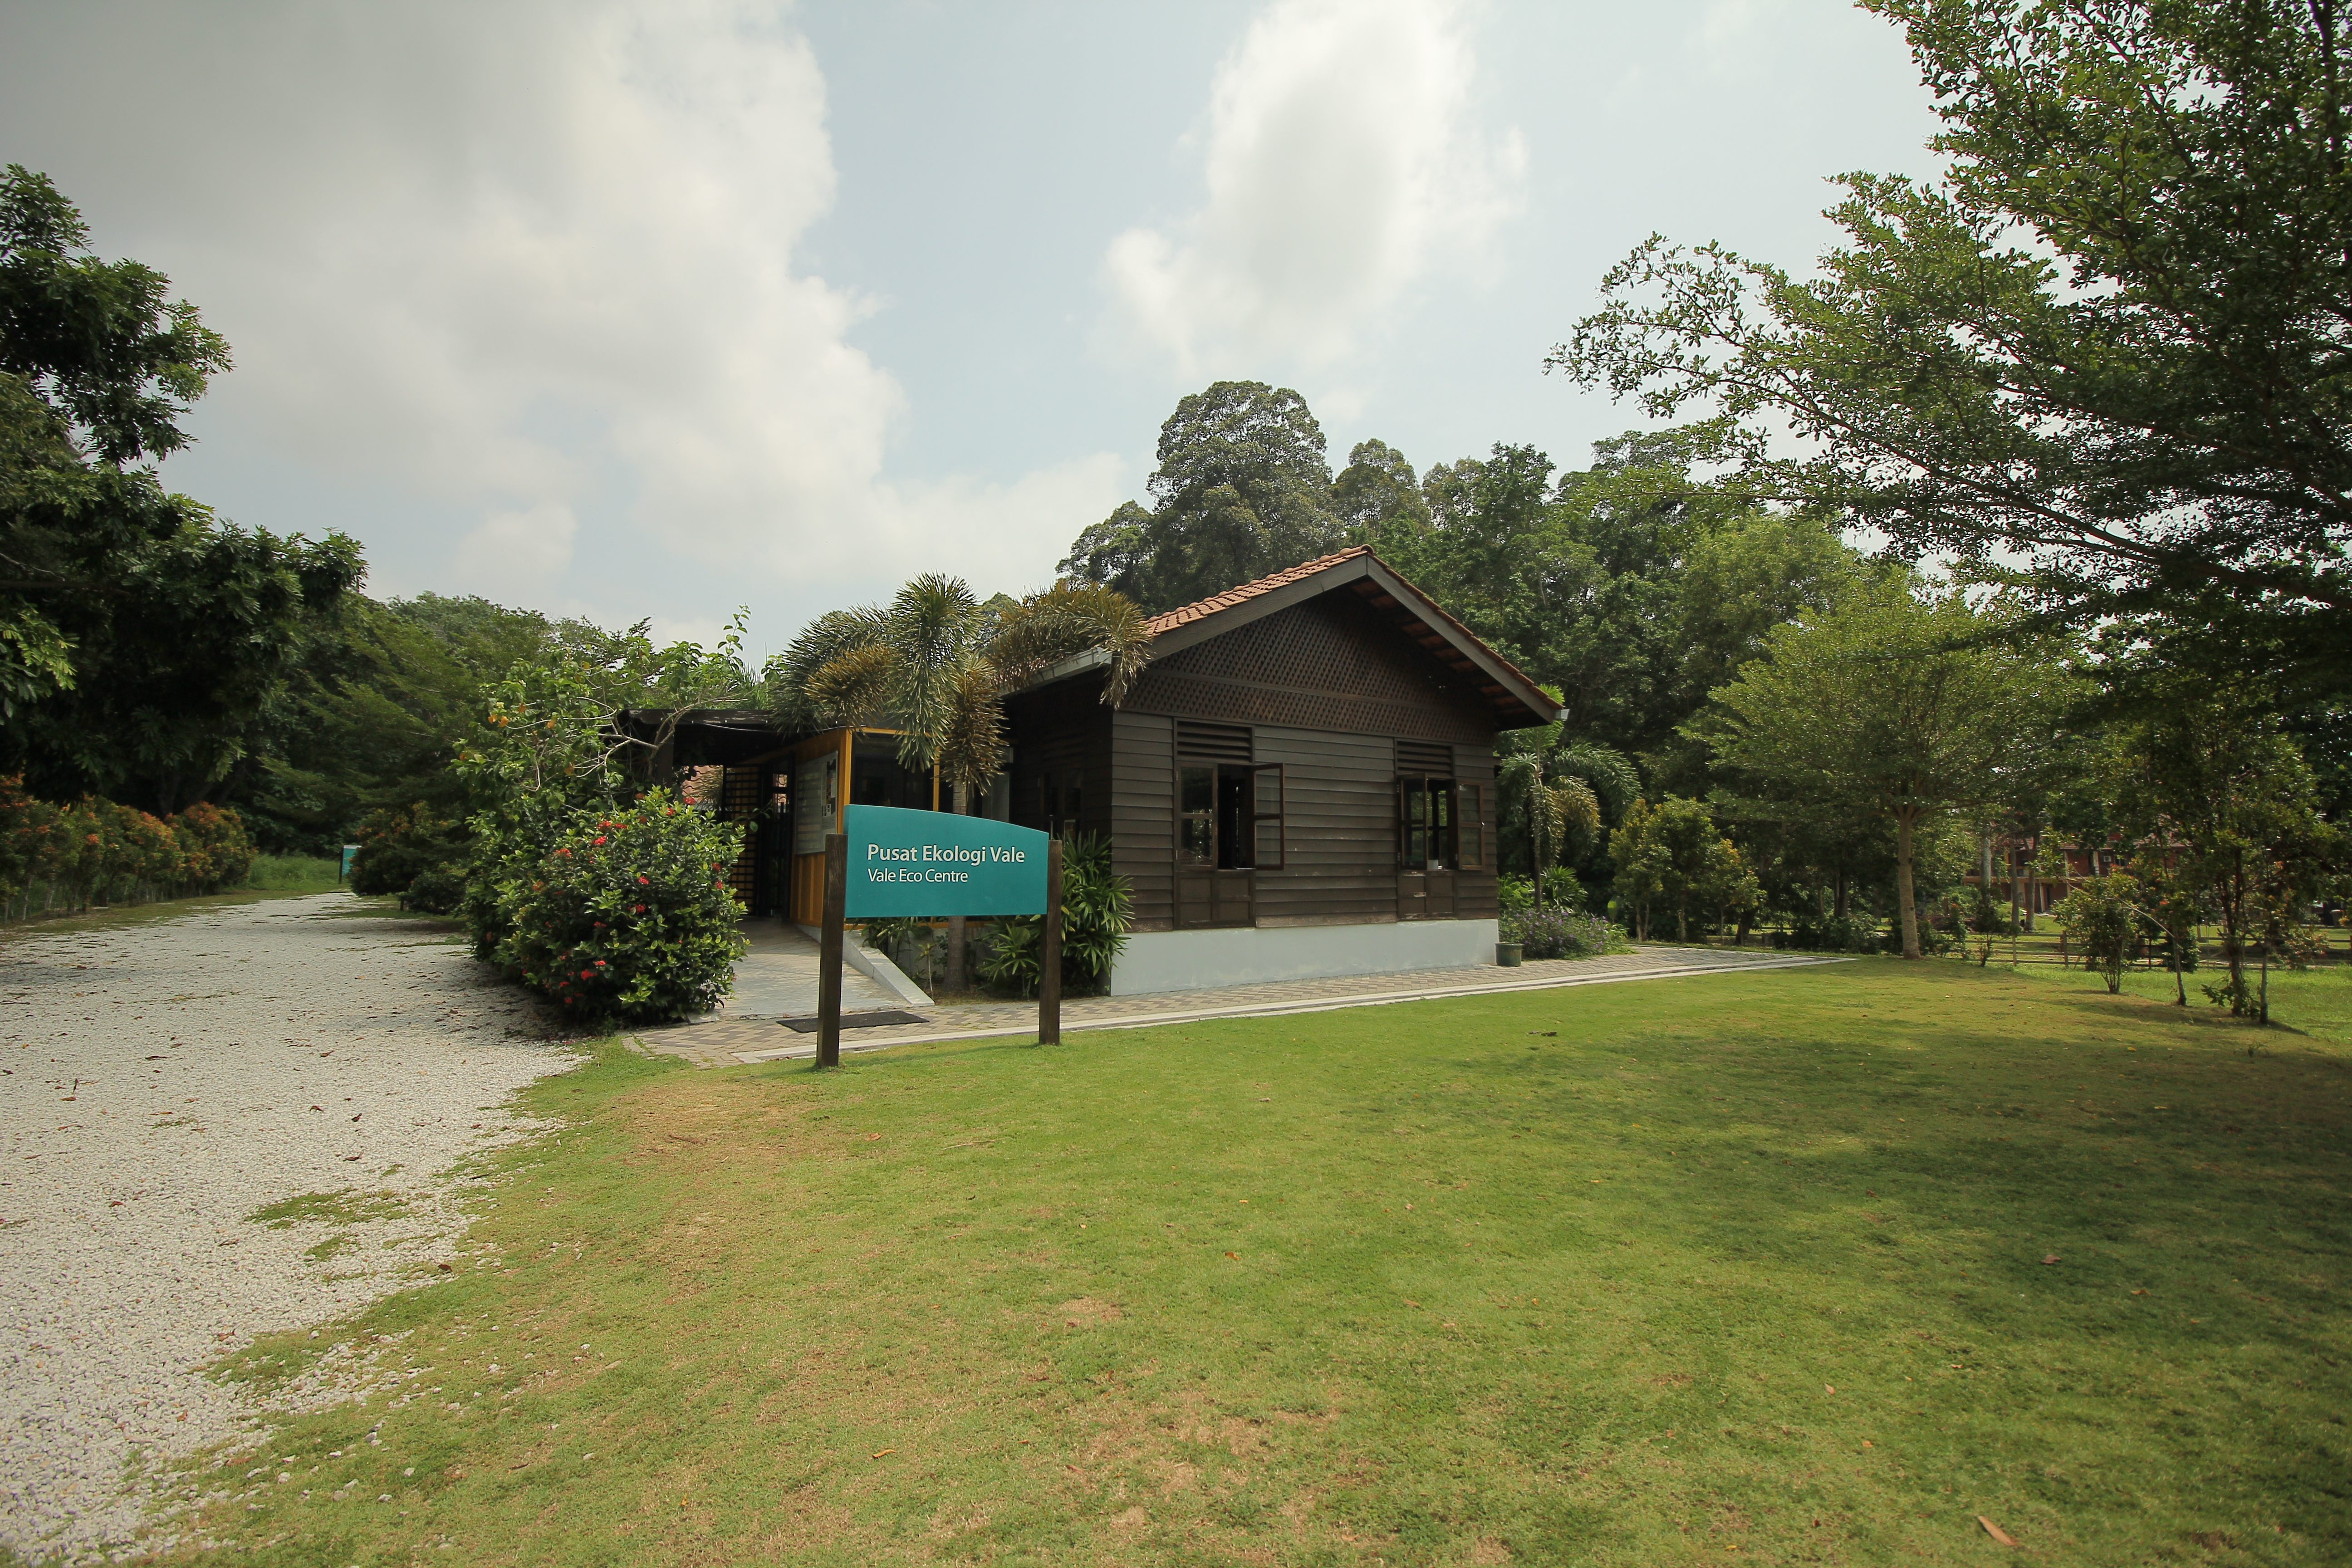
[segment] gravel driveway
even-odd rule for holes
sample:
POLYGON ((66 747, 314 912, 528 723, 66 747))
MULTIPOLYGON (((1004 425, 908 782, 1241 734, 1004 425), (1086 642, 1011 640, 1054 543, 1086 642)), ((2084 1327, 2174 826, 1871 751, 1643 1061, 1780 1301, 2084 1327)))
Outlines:
POLYGON ((531 1129, 502 1108, 517 1089, 575 1059, 525 995, 493 982, 440 927, 370 914, 345 894, 270 900, 106 931, 18 936, 0 943, 0 1543, 31 1558, 80 1558, 136 1537, 154 1498, 125 1477, 254 1426, 254 1414, 196 1369, 258 1335, 320 1322, 387 1293, 450 1257, 459 1219, 446 1178, 467 1153, 519 1138, 531 1129), (307 1194, 344 1194, 298 1205, 278 1227, 249 1217, 307 1194))

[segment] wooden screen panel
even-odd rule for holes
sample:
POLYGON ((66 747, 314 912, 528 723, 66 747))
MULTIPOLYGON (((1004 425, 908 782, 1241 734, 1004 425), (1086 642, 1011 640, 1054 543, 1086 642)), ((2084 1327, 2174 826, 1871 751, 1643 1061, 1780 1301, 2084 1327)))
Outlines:
POLYGON ((765 808, 772 795, 772 769, 767 763, 729 766, 723 770, 719 815, 722 820, 748 824, 739 852, 729 872, 729 888, 747 910, 756 907, 759 876, 759 847, 761 832, 769 829, 765 808))
POLYGON ((1127 701, 1129 709, 1226 724, 1273 725, 1475 743, 1491 738, 1493 708, 1486 696, 1350 594, 1320 595, 1153 661, 1127 701))

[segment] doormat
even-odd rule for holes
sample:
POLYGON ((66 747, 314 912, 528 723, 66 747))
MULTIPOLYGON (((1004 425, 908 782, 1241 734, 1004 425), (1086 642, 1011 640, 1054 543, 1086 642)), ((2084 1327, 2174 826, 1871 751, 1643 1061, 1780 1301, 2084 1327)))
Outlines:
MULTIPOLYGON (((902 1010, 888 1010, 842 1015, 839 1026, 849 1029, 926 1023, 928 1019, 902 1010)), ((799 1033, 816 1033, 821 1028, 821 1020, 815 1016, 781 1019, 782 1026, 799 1033)))

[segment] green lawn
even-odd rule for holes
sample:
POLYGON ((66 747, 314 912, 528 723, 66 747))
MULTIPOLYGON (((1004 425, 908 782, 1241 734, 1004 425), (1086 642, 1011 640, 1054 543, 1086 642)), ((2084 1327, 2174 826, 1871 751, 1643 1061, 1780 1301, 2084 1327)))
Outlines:
POLYGON ((530 1097, 571 1130, 495 1167, 467 1268, 317 1340, 293 1335, 232 1360, 223 1375, 277 1379, 338 1342, 355 1343, 407 1393, 293 1418, 269 1445, 212 1473, 233 1492, 202 1517, 221 1562, 276 1563, 1882 1563, 1999 1561, 1984 1514, 2042 1563, 2340 1563, 2352 1557, 2352 1326, 2344 1309, 2352 1152, 2352 973, 2293 976, 2273 1000, 2299 1034, 2105 994, 2095 977, 1871 962, 1077 1037, 1055 1049, 994 1044, 891 1051, 823 1076, 795 1065, 712 1072, 606 1051, 530 1097))
POLYGON ((322 857, 257 855, 247 878, 251 888, 284 891, 316 892, 335 890, 344 885, 339 874, 340 863, 338 858, 322 857))

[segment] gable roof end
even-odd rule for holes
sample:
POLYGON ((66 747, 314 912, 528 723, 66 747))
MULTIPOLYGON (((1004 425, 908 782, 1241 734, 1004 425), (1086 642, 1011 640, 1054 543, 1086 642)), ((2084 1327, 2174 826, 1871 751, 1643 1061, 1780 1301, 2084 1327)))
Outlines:
POLYGON ((1360 545, 1291 567, 1157 616, 1148 621, 1155 655, 1174 652, 1321 594, 1348 586, 1398 625, 1399 629, 1475 685, 1496 709, 1498 728, 1517 728, 1556 721, 1562 709, 1528 677, 1381 559, 1370 547, 1360 545))

